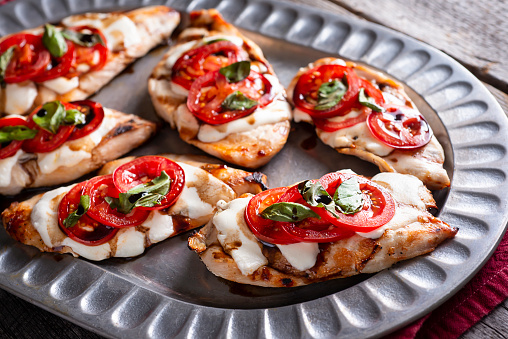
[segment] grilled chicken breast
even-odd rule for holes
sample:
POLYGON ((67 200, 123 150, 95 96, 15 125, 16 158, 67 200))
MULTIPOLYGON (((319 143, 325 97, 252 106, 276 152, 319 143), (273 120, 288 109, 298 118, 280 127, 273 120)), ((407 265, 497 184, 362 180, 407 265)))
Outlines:
POLYGON ((23 188, 59 185, 74 180, 85 174, 95 170, 111 160, 119 157, 139 146, 150 138, 156 131, 155 123, 142 119, 135 115, 127 114, 111 109, 104 108, 105 116, 99 128, 87 136, 76 140, 67 141, 55 150, 47 153, 27 153, 20 149, 14 156, 0 160, 0 194, 7 195, 18 194, 23 188))
MULTIPOLYGON (((340 153, 353 155, 377 165, 382 172, 394 172, 414 175, 424 182, 427 187, 433 190, 441 189, 450 186, 450 180, 446 171, 443 167, 444 161, 444 150, 434 135, 428 144, 416 149, 405 150, 391 148, 372 136, 365 121, 335 132, 326 132, 316 127, 317 136, 326 144, 334 148, 340 153)), ((382 92, 386 102, 418 109, 404 91, 404 87, 399 83, 381 73, 369 68, 334 58, 322 58, 301 69, 292 80, 288 88, 288 98, 292 101, 294 89, 301 75, 315 67, 328 64, 346 65, 354 69, 357 75, 376 85, 382 92)), ((295 121, 304 121, 313 124, 311 116, 295 107, 294 114, 295 121)))
POLYGON ((148 81, 148 89, 157 113, 173 127, 177 129, 182 140, 199 148, 212 155, 234 164, 250 168, 256 168, 265 164, 282 149, 286 142, 290 128, 291 109, 286 100, 285 91, 274 74, 273 70, 260 49, 255 43, 245 37, 233 26, 225 21, 215 9, 192 12, 190 16, 190 26, 181 33, 175 45, 171 47, 154 69, 148 81), (198 120, 189 110, 186 104, 189 91, 171 81, 172 67, 180 56, 187 51, 203 45, 217 39, 223 39, 231 41, 241 47, 246 56, 251 62, 251 68, 265 75, 272 85, 275 92, 275 98, 273 102, 249 115, 231 122, 218 125, 209 125, 198 120))
MULTIPOLYGON (((178 12, 165 6, 154 6, 136 9, 128 12, 96 13, 89 13, 70 16, 63 19, 57 27, 90 26, 102 31, 106 37, 108 48, 108 58, 105 65, 102 69, 85 73, 72 79, 62 77, 45 82, 38 83, 27 81, 21 83, 9 84, 4 88, 0 89, 0 114, 28 114, 34 108, 43 103, 56 100, 65 101, 83 100, 99 90, 135 60, 145 55, 151 49, 167 40, 180 21, 180 16, 178 12)), ((26 31, 33 34, 42 34, 44 28, 40 27, 26 31)))
POLYGON ((427 209, 436 206, 431 194, 416 177, 397 173, 382 173, 373 177, 372 181, 384 187, 392 196, 396 203, 396 210, 393 219, 378 229, 368 233, 357 233, 351 237, 330 243, 300 243, 288 245, 271 245, 260 242, 249 229, 244 217, 244 210, 252 196, 247 194, 228 203, 219 202, 218 211, 208 224, 188 240, 190 248, 197 252, 209 270, 214 274, 222 278, 239 283, 269 287, 293 287, 331 279, 347 277, 362 273, 374 273, 389 267, 397 262, 415 257, 432 251, 446 239, 454 237, 458 229, 449 225, 430 214, 427 209))
MULTIPOLYGON (((153 244, 207 223, 215 211, 218 200, 229 201, 237 197, 239 193, 249 192, 256 193, 261 191, 266 179, 263 175, 230 168, 224 165, 203 163, 191 158, 187 159, 181 156, 165 155, 170 158, 177 158, 186 175, 185 186, 176 203, 168 208, 157 211, 151 211, 147 220, 140 226, 121 228, 112 239, 105 243, 97 246, 88 246, 77 242, 66 236, 58 226, 58 205, 65 195, 73 186, 59 188, 46 193, 37 195, 30 199, 22 202, 15 202, 2 213, 3 224, 8 234, 16 240, 28 245, 34 246, 44 252, 70 253, 75 256, 81 256, 91 260, 102 260, 111 257, 132 257, 143 253, 145 248, 153 244)), ((99 172, 102 174, 110 174, 120 165, 134 158, 130 157, 109 163, 99 172)))

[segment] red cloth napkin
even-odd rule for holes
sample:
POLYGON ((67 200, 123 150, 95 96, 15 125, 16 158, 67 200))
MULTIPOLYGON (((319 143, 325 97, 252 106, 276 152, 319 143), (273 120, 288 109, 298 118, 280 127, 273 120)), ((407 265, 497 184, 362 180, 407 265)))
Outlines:
POLYGON ((14 1, 12 0, 0 0, 0 5, 3 5, 11 1, 14 1))
POLYGON ((430 338, 457 338, 490 312, 508 297, 508 233, 506 233, 496 251, 483 268, 473 278, 469 283, 450 299, 431 313, 403 328, 384 338, 397 339, 430 338))

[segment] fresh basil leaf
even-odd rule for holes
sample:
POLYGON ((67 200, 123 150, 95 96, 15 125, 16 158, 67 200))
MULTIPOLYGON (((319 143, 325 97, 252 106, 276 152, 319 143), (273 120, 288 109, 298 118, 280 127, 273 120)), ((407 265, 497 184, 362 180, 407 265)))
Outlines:
POLYGON ((240 61, 230 65, 220 68, 219 73, 225 76, 229 83, 235 83, 240 81, 246 78, 250 73, 250 61, 240 61))
MULTIPOLYGON (((318 98, 317 105, 313 108, 316 110, 326 110, 331 108, 337 105, 345 94, 347 90, 347 86, 341 81, 336 79, 322 84, 318 90, 318 98)), ((346 74, 344 74, 343 81, 346 81, 346 74)))
POLYGON ((63 120, 65 124, 70 125, 74 125, 85 124, 86 122, 86 115, 78 110, 76 109, 65 110, 65 115, 63 120))
POLYGON ((104 40, 102 38, 100 34, 88 34, 66 29, 61 32, 64 38, 73 42, 81 46, 88 47, 92 47, 98 44, 105 46, 104 40))
POLYGON ((30 139, 34 138, 38 131, 34 129, 31 129, 25 126, 19 125, 17 126, 6 126, 0 129, 0 144, 16 140, 18 141, 23 140, 30 139))
POLYGON ((359 103, 366 107, 370 108, 374 111, 379 112, 383 112, 386 110, 385 109, 377 104, 374 99, 366 94, 364 88, 360 88, 359 95, 358 100, 359 98, 359 103))
POLYGON ((227 98, 222 102, 222 108, 227 111, 231 111, 238 110, 243 111, 251 108, 258 104, 258 102, 249 98, 239 91, 237 91, 225 97, 227 98))
POLYGON ((333 199, 335 203, 342 213, 347 214, 353 214, 359 212, 363 207, 363 200, 362 193, 358 182, 355 178, 351 178, 342 182, 337 189, 334 195, 333 199))
POLYGON ((69 214, 67 218, 63 221, 63 225, 67 228, 69 228, 75 226, 79 220, 88 210, 90 206, 90 197, 87 195, 82 195, 80 198, 80 202, 77 209, 73 212, 69 214))
POLYGON ((275 221, 292 222, 297 222, 303 220, 307 218, 312 217, 320 219, 320 216, 309 208, 301 204, 290 202, 279 202, 281 203, 276 203, 268 207, 260 214, 263 218, 268 219, 275 221))
POLYGON ((61 32, 54 26, 46 23, 44 33, 42 39, 44 45, 48 50, 53 57, 62 57, 67 51, 67 45, 64 37, 61 32))
POLYGON ((324 208, 332 214, 332 215, 337 216, 335 209, 335 204, 333 199, 318 181, 314 182, 310 180, 306 180, 298 184, 298 189, 300 193, 304 199, 310 206, 324 208))
POLYGON ((105 197, 105 201, 109 204, 112 209, 116 209, 119 213, 128 214, 136 207, 152 207, 159 205, 169 191, 171 179, 170 178, 165 171, 161 171, 161 175, 146 183, 137 186, 124 193, 120 193, 118 198, 105 197))
POLYGON ((211 40, 204 43, 204 45, 209 45, 217 42, 224 41, 229 41, 228 39, 220 38, 216 38, 218 39, 211 40))
POLYGON ((16 46, 10 46, 0 57, 0 84, 2 88, 5 88, 6 84, 4 80, 6 70, 11 60, 16 46))
POLYGON ((65 117, 66 112, 64 107, 60 101, 51 101, 53 102, 48 102, 43 105, 40 111, 33 116, 33 120, 37 125, 46 130, 54 134, 56 134, 65 117))

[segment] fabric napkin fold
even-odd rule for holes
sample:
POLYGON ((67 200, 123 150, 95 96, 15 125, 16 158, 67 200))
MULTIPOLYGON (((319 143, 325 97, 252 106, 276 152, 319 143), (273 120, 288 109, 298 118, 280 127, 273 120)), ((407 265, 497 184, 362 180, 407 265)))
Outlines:
POLYGON ((457 338, 488 314, 508 297, 508 233, 506 233, 497 249, 482 269, 456 294, 437 309, 407 326, 385 337, 392 339, 449 338, 457 338))

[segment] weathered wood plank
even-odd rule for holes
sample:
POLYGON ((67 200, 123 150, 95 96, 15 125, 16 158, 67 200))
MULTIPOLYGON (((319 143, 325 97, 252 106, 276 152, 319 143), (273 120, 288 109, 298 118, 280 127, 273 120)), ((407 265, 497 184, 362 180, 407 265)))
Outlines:
POLYGON ((495 309, 487 316, 466 332, 462 337, 464 339, 489 338, 505 338, 508 334, 508 310, 505 305, 506 303, 500 305, 495 309))

